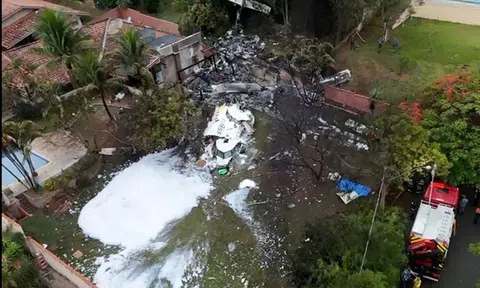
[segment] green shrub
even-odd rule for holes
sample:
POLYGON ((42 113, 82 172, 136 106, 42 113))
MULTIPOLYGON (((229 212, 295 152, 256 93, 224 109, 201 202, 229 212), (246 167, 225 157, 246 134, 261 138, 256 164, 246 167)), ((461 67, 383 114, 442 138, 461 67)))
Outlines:
POLYGON ((46 180, 44 184, 43 183, 43 188, 47 190, 47 191, 51 191, 55 190, 56 185, 55 180, 54 178, 49 178, 51 179, 46 180))

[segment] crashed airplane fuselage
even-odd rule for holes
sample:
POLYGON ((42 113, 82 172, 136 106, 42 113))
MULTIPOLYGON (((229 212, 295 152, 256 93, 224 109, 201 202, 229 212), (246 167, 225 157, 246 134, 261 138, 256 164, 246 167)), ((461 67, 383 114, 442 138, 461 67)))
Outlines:
POLYGON ((251 142, 251 135, 253 134, 254 116, 250 111, 240 109, 237 103, 230 105, 223 105, 216 107, 215 111, 204 132, 204 137, 207 142, 204 153, 201 158, 211 170, 218 168, 228 168, 232 160, 236 155, 245 153, 251 142))

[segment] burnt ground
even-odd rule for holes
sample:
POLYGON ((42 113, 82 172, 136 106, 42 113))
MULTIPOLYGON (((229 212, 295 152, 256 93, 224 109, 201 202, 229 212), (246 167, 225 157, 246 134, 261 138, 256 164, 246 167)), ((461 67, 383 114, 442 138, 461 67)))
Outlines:
MULTIPOLYGON (((316 141, 312 133, 306 136, 305 145, 314 145, 318 143, 331 153, 325 156, 323 171, 319 180, 309 168, 298 166, 301 161, 291 161, 298 158, 295 143, 296 135, 285 133, 284 123, 270 115, 262 114, 262 118, 256 115, 256 146, 262 152, 255 173, 259 175, 258 179, 260 188, 253 196, 255 202, 263 204, 255 205, 257 220, 265 224, 284 240, 277 245, 282 247, 288 260, 304 239, 306 225, 328 216, 362 204, 366 201, 375 201, 371 196, 355 200, 346 206, 336 194, 340 192, 336 187, 336 182, 327 179, 328 172, 338 172, 344 177, 358 182, 371 188, 374 194, 378 188, 380 181, 379 173, 375 174, 379 167, 375 164, 374 151, 360 151, 354 148, 345 146, 345 139, 335 138, 328 140, 326 135, 319 135, 316 141), (366 172, 366 168, 374 173, 366 172)), ((294 96, 286 96, 275 104, 279 112, 277 116, 282 117, 285 121, 301 113, 304 119, 308 119, 307 124, 301 126, 306 130, 299 133, 320 131, 318 117, 342 129, 349 130, 342 124, 349 119, 359 122, 369 122, 369 120, 331 107, 306 107, 301 104, 301 99, 294 96)), ((289 287, 289 267, 284 267, 284 275, 279 275, 278 268, 272 267, 267 287, 289 287)), ((307 148, 305 157, 318 158, 318 153, 314 150, 307 148)))

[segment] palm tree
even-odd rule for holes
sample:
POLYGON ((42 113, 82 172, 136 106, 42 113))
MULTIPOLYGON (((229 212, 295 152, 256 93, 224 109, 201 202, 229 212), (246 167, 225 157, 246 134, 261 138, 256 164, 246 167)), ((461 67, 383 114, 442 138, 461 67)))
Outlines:
POLYGON ((47 55, 55 59, 48 64, 61 63, 64 65, 68 72, 72 85, 76 88, 76 82, 73 73, 72 74, 74 64, 78 56, 83 54, 92 48, 93 42, 85 35, 73 30, 65 13, 60 11, 56 11, 51 9, 46 9, 38 15, 35 32, 39 38, 43 41, 43 47, 37 50, 37 52, 47 55))
MULTIPOLYGON (((31 158, 31 144, 33 140, 41 135, 38 131, 38 128, 35 123, 29 120, 25 120, 21 122, 5 121, 2 125, 2 151, 29 184, 31 189, 37 190, 37 184, 34 178, 36 174, 31 158), (24 157, 22 161, 19 160, 15 152, 21 150, 24 157), (27 164, 31 173, 28 172, 24 166, 25 161, 27 164)), ((14 178, 18 180, 18 176, 14 178)), ((15 176, 11 171, 10 173, 15 176)), ((21 183, 26 186, 22 181, 21 183)))
POLYGON ((105 98, 106 94, 112 91, 116 87, 120 87, 125 80, 125 77, 115 76, 117 77, 111 77, 111 75, 104 66, 104 63, 100 60, 95 52, 91 51, 80 58, 76 64, 74 70, 75 75, 78 77, 81 88, 76 89, 76 92, 98 93, 101 97, 103 105, 111 121, 115 121, 115 117, 111 113, 107 105, 105 98))
POLYGON ((313 73, 316 69, 322 71, 327 68, 331 67, 332 69, 335 65, 335 61, 332 55, 334 47, 330 43, 326 42, 320 42, 317 40, 308 38, 303 36, 299 36, 298 47, 293 53, 291 63, 298 68, 303 66, 307 66, 307 74, 313 73))
POLYGON ((153 50, 148 47, 141 38, 140 34, 135 29, 130 27, 122 31, 121 35, 118 39, 118 47, 110 53, 105 54, 106 58, 112 61, 118 75, 136 78, 142 80, 150 88, 154 88, 155 82, 152 73, 147 69, 148 62, 151 58, 153 50))

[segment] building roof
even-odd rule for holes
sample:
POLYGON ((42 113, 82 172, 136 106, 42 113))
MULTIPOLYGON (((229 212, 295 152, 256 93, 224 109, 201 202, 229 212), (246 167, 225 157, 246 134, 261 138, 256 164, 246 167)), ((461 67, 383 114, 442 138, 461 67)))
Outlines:
POLYGON ((460 195, 459 189, 456 187, 442 183, 438 182, 434 182, 429 184, 425 191, 423 201, 429 201, 431 193, 431 202, 436 205, 441 204, 448 205, 452 207, 457 207, 459 201, 460 195))
POLYGON ((432 206, 427 203, 422 202, 419 208, 413 225, 412 232, 413 233, 424 239, 433 239, 447 246, 449 245, 453 229, 453 224, 455 220, 455 215, 454 208, 442 205, 432 206))
POLYGON ((8 66, 10 65, 11 61, 7 56, 2 53, 2 72, 6 71, 8 66))
MULTIPOLYGON (((48 83, 68 84, 70 80, 66 69, 63 65, 59 64, 54 67, 46 67, 46 64, 52 60, 52 59, 45 55, 39 54, 36 49, 42 47, 42 41, 37 41, 2 53, 2 72, 8 69, 9 63, 12 59, 21 58, 23 65, 31 65, 38 68, 34 71, 39 79, 43 80, 48 83)), ((82 27, 81 31, 88 34, 92 39, 96 48, 103 54, 106 51, 113 51, 116 47, 116 39, 118 39, 118 33, 128 27, 133 27, 138 30, 145 29, 151 29, 144 26, 133 23, 129 23, 125 20, 107 18, 100 21, 82 27)), ((161 38, 172 36, 162 31, 153 30, 154 40, 163 39, 161 38)), ((151 67, 161 56, 152 54, 146 66, 151 67)), ((13 85, 17 87, 21 87, 25 85, 20 77, 14 77, 13 85)), ((164 41, 170 41, 168 38, 164 41)), ((26 72, 28 69, 24 66, 26 72)))
POLYGON ((133 24, 154 29, 154 30, 170 34, 180 35, 177 24, 172 22, 157 18, 147 15, 143 14, 138 11, 128 8, 123 8, 117 7, 112 9, 105 13, 94 18, 90 23, 95 23, 110 18, 114 19, 119 18, 126 20, 130 17, 130 20, 133 24))
POLYGON ((35 16, 37 15, 37 11, 33 11, 28 14, 12 24, 3 29, 2 30, 2 47, 8 50, 25 38, 33 33, 34 29, 35 21, 35 16))
MULTIPOLYGON (((26 64, 37 68, 34 72, 38 78, 47 83, 52 83, 66 84, 70 82, 70 80, 66 68, 62 65, 60 63, 52 67, 46 64, 52 60, 52 59, 34 50, 43 47, 42 41, 37 41, 32 43, 31 43, 2 53, 2 60, 6 58, 10 61, 18 58, 22 60, 22 67, 24 70, 28 70, 26 64)), ((23 80, 14 77, 13 85, 19 87, 24 86, 23 80)), ((2 67, 2 72, 8 69, 8 66, 2 67)))
POLYGON ((22 9, 34 9, 36 10, 44 8, 48 8, 58 10, 63 10, 70 13, 80 15, 88 15, 88 13, 83 11, 76 10, 66 7, 52 3, 40 0, 2 0, 2 21, 8 18, 16 13, 22 9))

